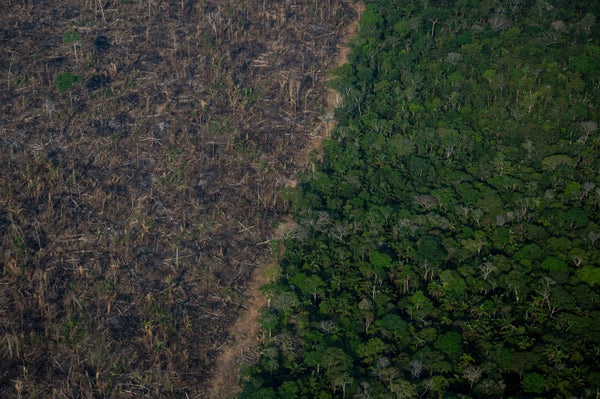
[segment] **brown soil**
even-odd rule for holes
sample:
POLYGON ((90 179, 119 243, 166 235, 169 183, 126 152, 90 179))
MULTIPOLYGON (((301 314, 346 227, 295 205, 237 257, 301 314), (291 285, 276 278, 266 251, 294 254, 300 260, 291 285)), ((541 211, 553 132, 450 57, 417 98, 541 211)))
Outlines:
MULTIPOLYGON (((255 269, 249 281, 245 294, 247 298, 246 310, 240 315, 229 331, 230 338, 225 344, 215 362, 216 367, 214 375, 210 382, 211 386, 208 397, 212 399, 223 399, 234 398, 242 390, 238 384, 242 365, 257 361, 260 354, 257 352, 260 340, 260 329, 259 319, 261 312, 267 305, 267 300, 259 289, 268 282, 265 272, 266 264, 255 269)), ((340 104, 341 96, 333 89, 329 88, 326 93, 326 104, 323 117, 311 136, 310 144, 305 147, 298 158, 302 160, 301 166, 305 167, 309 166, 311 152, 319 149, 324 138, 329 137, 334 125, 332 116, 334 108, 340 104)), ((347 45, 356 34, 358 30, 358 21, 364 9, 364 3, 354 3, 357 18, 347 25, 337 47, 338 51, 335 67, 346 63, 350 49, 347 45)), ((295 222, 286 216, 272 236, 277 237, 287 230, 293 229, 295 222)), ((289 185, 295 185, 295 181, 291 179, 289 185)))

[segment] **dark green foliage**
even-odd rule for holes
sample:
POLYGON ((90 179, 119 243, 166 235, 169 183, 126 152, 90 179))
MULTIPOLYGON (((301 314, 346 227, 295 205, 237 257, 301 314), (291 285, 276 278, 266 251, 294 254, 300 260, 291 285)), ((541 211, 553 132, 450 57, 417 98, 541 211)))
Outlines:
POLYGON ((71 30, 64 32, 62 36, 62 41, 65 43, 69 44, 73 44, 79 42, 81 38, 79 34, 75 31, 71 30))
POLYGON ((81 81, 81 77, 68 72, 60 74, 56 77, 54 82, 60 93, 70 89, 77 82, 81 81))
POLYGON ((600 47, 592 44, 599 34, 593 6, 584 2, 555 4, 517 1, 499 2, 459 1, 403 2, 381 0, 369 1, 349 58, 352 63, 336 70, 335 86, 346 96, 337 113, 338 126, 316 171, 305 176, 294 198, 295 214, 308 233, 304 239, 286 242, 283 279, 276 283, 283 292, 296 292, 298 300, 273 328, 274 334, 296 334, 304 340, 291 365, 282 362, 275 379, 264 366, 253 374, 281 396, 303 394, 307 397, 573 397, 592 398, 600 388, 598 354, 600 286, 600 255, 595 248, 600 242, 600 155, 599 116, 600 47))
POLYGON ((532 373, 530 374, 526 374, 523 379, 522 386, 523 384, 523 390, 527 393, 531 393, 540 394, 544 392, 545 387, 547 383, 546 378, 541 375, 537 373, 532 373))
POLYGON ((451 331, 440 336, 434 343, 434 347, 444 353, 448 356, 452 358, 459 358, 463 352, 462 347, 462 341, 461 336, 458 332, 451 331))

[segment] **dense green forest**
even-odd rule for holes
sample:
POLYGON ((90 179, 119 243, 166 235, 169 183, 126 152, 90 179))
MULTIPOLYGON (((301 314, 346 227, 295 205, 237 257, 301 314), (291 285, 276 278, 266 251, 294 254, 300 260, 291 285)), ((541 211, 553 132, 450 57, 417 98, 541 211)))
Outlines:
POLYGON ((337 126, 311 170, 289 195, 298 225, 281 244, 287 249, 278 266, 270 270, 273 283, 263 288, 271 306, 262 314, 263 338, 262 358, 246 372, 244 398, 493 398, 597 398, 600 393, 600 151, 599 121, 600 69, 600 4, 592 1, 368 0, 347 64, 334 71, 333 85, 345 98, 336 112, 337 126))

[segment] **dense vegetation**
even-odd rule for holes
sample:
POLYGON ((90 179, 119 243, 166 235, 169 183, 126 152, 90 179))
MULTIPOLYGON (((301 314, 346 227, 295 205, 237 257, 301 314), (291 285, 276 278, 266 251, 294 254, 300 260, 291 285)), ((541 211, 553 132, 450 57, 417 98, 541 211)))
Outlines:
POLYGON ((600 144, 598 128, 600 84, 599 7, 598 2, 509 0, 505 1, 409 1, 369 0, 347 65, 336 70, 334 85, 345 98, 337 113, 338 126, 312 171, 305 175, 298 189, 290 194, 299 227, 284 241, 286 252, 279 269, 272 269, 273 283, 263 288, 271 304, 262 317, 264 347, 261 360, 249 370, 243 398, 307 398, 560 397, 597 398, 600 387, 600 144))

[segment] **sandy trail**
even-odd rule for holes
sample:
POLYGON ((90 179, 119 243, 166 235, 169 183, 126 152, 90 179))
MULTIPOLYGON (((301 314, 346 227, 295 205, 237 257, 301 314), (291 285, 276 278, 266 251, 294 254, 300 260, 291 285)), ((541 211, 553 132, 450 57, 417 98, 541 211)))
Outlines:
MULTIPOLYGON (((259 342, 260 326, 259 319, 261 312, 267 305, 267 301, 259 289, 269 281, 263 272, 267 265, 255 269, 248 283, 247 290, 245 294, 248 299, 246 310, 242 312, 229 331, 230 336, 228 342, 219 355, 216 361, 216 370, 210 384, 207 399, 224 399, 235 398, 241 389, 238 383, 241 364, 257 356, 256 352, 259 342)), ((364 10, 364 3, 355 3, 354 5, 358 18, 346 27, 338 46, 339 52, 336 58, 336 65, 341 65, 347 62, 347 56, 350 50, 347 44, 358 33, 358 21, 364 10)), ((304 166, 308 165, 311 151, 320 149, 323 138, 328 137, 334 126, 332 118, 326 117, 314 131, 320 133, 311 136, 311 141, 299 158, 303 160, 304 166)), ((325 115, 332 115, 333 110, 341 101, 340 95, 333 89, 328 89, 327 93, 325 115)))

